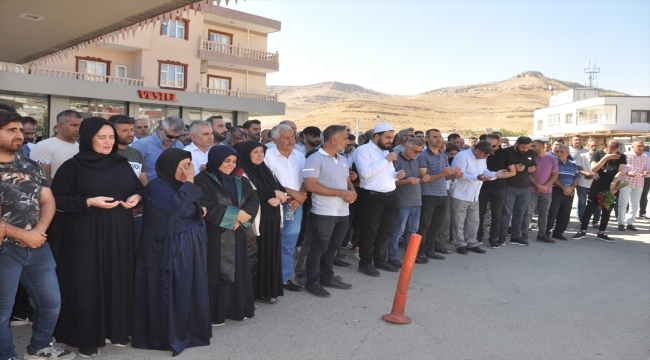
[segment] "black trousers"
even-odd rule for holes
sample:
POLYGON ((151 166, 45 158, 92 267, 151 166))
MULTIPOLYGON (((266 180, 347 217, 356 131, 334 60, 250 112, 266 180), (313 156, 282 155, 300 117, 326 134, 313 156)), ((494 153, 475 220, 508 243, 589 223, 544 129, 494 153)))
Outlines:
POLYGON ((505 203, 506 195, 506 190, 505 187, 501 189, 486 189, 482 188, 479 195, 479 223, 477 239, 481 240, 483 238, 484 230, 484 219, 487 209, 488 202, 491 206, 490 213, 491 211, 490 239, 498 239, 500 235, 500 230, 503 207, 505 203))
POLYGON ((371 264, 374 261, 385 261, 387 258, 387 247, 392 233, 394 229, 398 210, 397 201, 397 197, 394 192, 380 194, 365 190, 363 190, 364 198, 363 231, 360 240, 359 246, 360 250, 359 254, 360 258, 359 265, 361 267, 371 264))
POLYGON ((437 196, 423 195, 419 226, 417 234, 422 236, 422 241, 420 245, 419 253, 428 252, 444 247, 447 240, 445 228, 450 224, 448 208, 450 206, 448 196, 437 196))
POLYGON ((549 210, 546 232, 547 235, 551 234, 551 230, 555 222, 555 228, 553 231, 554 234, 563 234, 567 227, 569 222, 574 196, 575 192, 570 196, 565 196, 561 188, 554 186, 552 192, 552 201, 549 210))
MULTIPOLYGON (((599 186, 594 182, 589 190, 586 208, 581 221, 581 231, 586 231, 588 227, 590 219, 598 206, 598 202, 597 197, 599 193, 608 189, 599 186)), ((612 209, 617 208, 617 200, 610 206, 613 208, 608 211, 604 207, 602 210, 600 222, 599 231, 605 231, 607 227, 612 209)), ((616 199, 618 199, 619 192, 615 192, 616 199)))
POLYGON ((639 215, 641 215, 646 214, 648 201, 648 195, 650 191, 650 178, 646 177, 645 179, 644 177, 644 184, 641 196, 639 208, 639 215))

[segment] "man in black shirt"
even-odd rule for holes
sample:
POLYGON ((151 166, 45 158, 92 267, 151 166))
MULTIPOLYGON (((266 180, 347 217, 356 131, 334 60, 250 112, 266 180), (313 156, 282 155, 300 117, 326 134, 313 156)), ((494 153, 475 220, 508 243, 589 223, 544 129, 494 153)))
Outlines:
POLYGON ((479 225, 477 237, 481 243, 484 232, 484 220, 488 203, 491 207, 490 211, 491 215, 490 232, 488 242, 493 250, 505 244, 505 236, 501 242, 499 235, 500 231, 502 211, 506 196, 506 179, 515 175, 516 171, 514 161, 508 151, 500 148, 501 137, 495 133, 487 135, 486 139, 493 147, 493 154, 487 158, 487 166, 489 171, 497 171, 507 169, 509 174, 501 178, 491 181, 484 182, 481 188, 479 196, 479 225))
MULTIPOLYGON (((592 172, 596 173, 588 194, 587 206, 581 219, 581 230, 571 239, 582 239, 586 238, 586 231, 591 217, 598 206, 598 196, 602 191, 610 190, 615 196, 618 191, 617 184, 622 178, 625 167, 627 163, 625 154, 619 154, 620 142, 610 139, 605 150, 597 150, 591 157, 592 172)), ((605 232, 610 216, 611 210, 617 206, 615 202, 610 210, 608 210, 602 207, 601 219, 597 239, 608 242, 615 242, 605 232)))
POLYGON ((516 174, 506 180, 506 200, 503 208, 499 241, 504 242, 511 221, 512 234, 509 244, 528 246, 527 238, 520 238, 521 232, 521 227, 523 220, 523 216, 527 208, 530 198, 530 186, 529 174, 536 170, 535 154, 530 148, 532 141, 530 137, 523 136, 518 138, 513 147, 503 150, 510 155, 515 167, 516 174))

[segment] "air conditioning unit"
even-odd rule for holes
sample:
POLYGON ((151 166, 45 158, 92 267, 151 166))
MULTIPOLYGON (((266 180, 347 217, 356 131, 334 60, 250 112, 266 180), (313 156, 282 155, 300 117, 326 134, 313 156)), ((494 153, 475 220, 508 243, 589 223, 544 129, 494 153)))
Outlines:
POLYGON ((584 112, 581 111, 577 114, 580 116, 584 116, 584 112))
POLYGON ((207 74, 208 72, 208 60, 201 60, 200 69, 200 73, 203 74, 207 74))

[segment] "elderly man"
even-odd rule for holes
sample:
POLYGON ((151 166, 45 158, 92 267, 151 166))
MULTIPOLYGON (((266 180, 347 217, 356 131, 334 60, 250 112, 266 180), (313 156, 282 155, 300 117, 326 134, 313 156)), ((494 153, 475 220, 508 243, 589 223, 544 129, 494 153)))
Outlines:
MULTIPOLYGON (((587 143, 588 152, 582 153, 574 159, 579 168, 581 176, 576 190, 578 198, 577 203, 577 209, 578 221, 580 221, 587 205, 587 196, 593 181, 595 174, 592 170, 590 157, 599 149, 599 144, 597 140, 593 138, 590 138, 587 143)), ((593 215, 593 227, 598 229, 601 212, 600 207, 597 207, 593 215)))
POLYGON ((261 121, 254 119, 245 122, 242 126, 243 131, 245 134, 245 140, 249 140, 260 141, 261 125, 261 121))
POLYGON ((134 142, 151 135, 151 130, 149 120, 144 118, 140 118, 135 120, 134 129, 134 142))
POLYGON ((421 180, 422 205, 420 219, 417 232, 422 238, 416 262, 420 264, 428 263, 428 258, 443 260, 444 256, 435 253, 451 254, 451 250, 445 247, 449 234, 450 225, 449 202, 447 180, 460 176, 460 169, 449 167, 448 155, 440 149, 445 144, 440 131, 436 129, 429 129, 426 133, 426 139, 428 146, 417 158, 419 167, 418 175, 421 180))
POLYGON ((558 164, 556 156, 547 156, 544 147, 543 141, 536 140, 531 143, 531 149, 535 154, 536 170, 529 175, 530 187, 529 185, 530 193, 528 205, 521 227, 522 240, 526 241, 528 238, 528 231, 533 214, 537 209, 539 230, 536 240, 541 242, 552 243, 556 242, 546 234, 546 227, 548 220, 548 213, 552 199, 552 192, 553 184, 558 176, 558 164))
POLYGON ((183 149, 189 152, 192 154, 192 163, 195 169, 195 175, 206 168, 208 156, 208 152, 212 145, 214 140, 214 137, 212 125, 206 121, 197 120, 190 124, 189 129, 191 143, 183 149))
POLYGON ((558 166, 558 176, 554 183, 552 194, 552 201, 550 206, 546 228, 546 236, 551 235, 551 229, 553 229, 552 238, 560 240, 569 240, 563 234, 567 227, 569 220, 574 197, 574 191, 578 185, 580 179, 578 167, 574 161, 568 159, 569 153, 568 147, 564 145, 559 145, 556 150, 558 166))
POLYGON ((242 128, 238 127, 231 127, 228 133, 226 140, 221 142, 221 145, 234 146, 241 143, 245 141, 245 136, 246 136, 242 128))
POLYGON ((486 160, 493 152, 492 145, 486 141, 477 143, 472 149, 458 153, 454 158, 451 166, 458 167, 462 175, 452 186, 450 190, 451 204, 451 214, 452 236, 457 252, 463 255, 467 255, 469 251, 481 254, 487 252, 478 245, 477 235, 479 222, 479 201, 480 190, 483 182, 507 176, 508 170, 500 170, 496 172, 488 171, 486 160))
POLYGON ((649 158, 644 152, 644 143, 640 140, 633 142, 631 151, 626 152, 627 163, 622 180, 629 182, 629 186, 620 189, 618 201, 618 230, 622 231, 626 230, 637 231, 637 229, 634 225, 635 218, 639 208, 639 205, 644 185, 644 178, 649 174, 648 169, 649 158), (629 211, 626 210, 629 203, 629 211))
POLYGON ((395 133, 392 126, 387 123, 381 123, 374 128, 372 140, 356 149, 353 156, 360 180, 360 189, 362 193, 364 207, 363 212, 363 228, 359 246, 359 272, 369 276, 377 277, 381 275, 375 268, 395 272, 400 270, 387 262, 387 248, 395 223, 397 215, 397 198, 395 194, 395 181, 404 178, 406 173, 402 170, 396 172, 392 164, 397 158, 397 154, 390 151, 395 133))
POLYGON ((528 245, 527 239, 522 238, 520 230, 522 226, 524 215, 530 199, 531 190, 529 189, 530 183, 529 173, 535 172, 536 166, 535 153, 530 149, 532 141, 529 137, 522 136, 518 138, 513 147, 506 148, 505 150, 512 159, 515 165, 516 175, 506 179, 506 197, 502 214, 500 242, 504 242, 509 226, 512 221, 512 235, 509 241, 510 244, 524 246, 528 245))
POLYGON ((295 143, 294 133, 290 126, 283 124, 272 127, 271 136, 276 146, 267 150, 264 162, 273 172, 289 197, 288 201, 282 204, 282 208, 284 216, 284 223, 281 233, 281 253, 282 279, 285 289, 292 291, 299 290, 295 284, 288 282, 293 272, 293 258, 302 220, 302 205, 308 197, 304 186, 302 172, 305 160, 304 154, 294 149, 295 143))
POLYGON ((213 133, 213 146, 221 145, 222 141, 226 140, 228 129, 224 120, 222 116, 218 115, 210 117, 205 120, 212 125, 213 133))
MULTIPOLYGON (((414 138, 412 138, 404 142, 405 147, 403 152, 398 155, 394 165, 396 170, 402 170, 406 173, 405 178, 395 182, 396 186, 395 192, 397 199, 398 212, 395 227, 392 233, 388 247, 388 263, 397 268, 401 268, 402 264, 398 256, 398 246, 399 238, 402 236, 406 244, 411 235, 417 232, 419 224, 422 201, 419 170, 419 165, 416 159, 422 152, 424 145, 424 141, 414 138)), ((428 180, 428 175, 424 177, 428 180)))
POLYGON ((408 140, 413 138, 415 137, 414 132, 414 128, 410 127, 411 128, 406 128, 399 131, 398 135, 400 140, 400 144, 396 146, 393 147, 393 151, 399 154, 405 150, 405 145, 408 140))
POLYGON ((356 200, 357 195, 349 175, 349 168, 346 159, 339 154, 344 150, 347 140, 347 134, 344 126, 334 125, 326 128, 323 132, 323 147, 309 157, 305 162, 303 173, 306 190, 312 193, 312 204, 309 225, 312 233, 310 247, 306 261, 307 279, 305 289, 309 292, 320 297, 329 297, 330 293, 322 286, 348 290, 352 285, 343 282, 338 278, 334 276, 333 266, 337 252, 347 232, 349 224, 349 204, 356 200))
POLYGON ((168 117, 163 120, 155 133, 130 145, 135 149, 141 152, 144 157, 146 166, 148 167, 147 176, 150 181, 157 177, 155 168, 155 164, 158 158, 163 151, 170 148, 178 148, 182 150, 183 146, 179 139, 185 126, 183 120, 177 117, 168 117))

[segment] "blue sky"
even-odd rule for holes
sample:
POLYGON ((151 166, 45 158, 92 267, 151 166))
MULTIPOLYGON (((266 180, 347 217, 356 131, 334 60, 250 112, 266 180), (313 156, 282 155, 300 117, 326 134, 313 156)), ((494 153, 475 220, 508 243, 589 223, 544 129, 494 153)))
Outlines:
POLYGON ((602 69, 597 81, 600 87, 639 96, 650 96, 650 0, 632 1, 325 1, 245 0, 236 4, 231 0, 229 8, 282 21, 282 31, 269 35, 268 52, 280 51, 280 72, 267 76, 267 85, 304 85, 327 81, 337 81, 356 84, 382 92, 396 94, 415 94, 442 87, 504 80, 524 71, 540 71, 547 77, 584 83, 585 77, 582 71, 590 58, 602 69))

